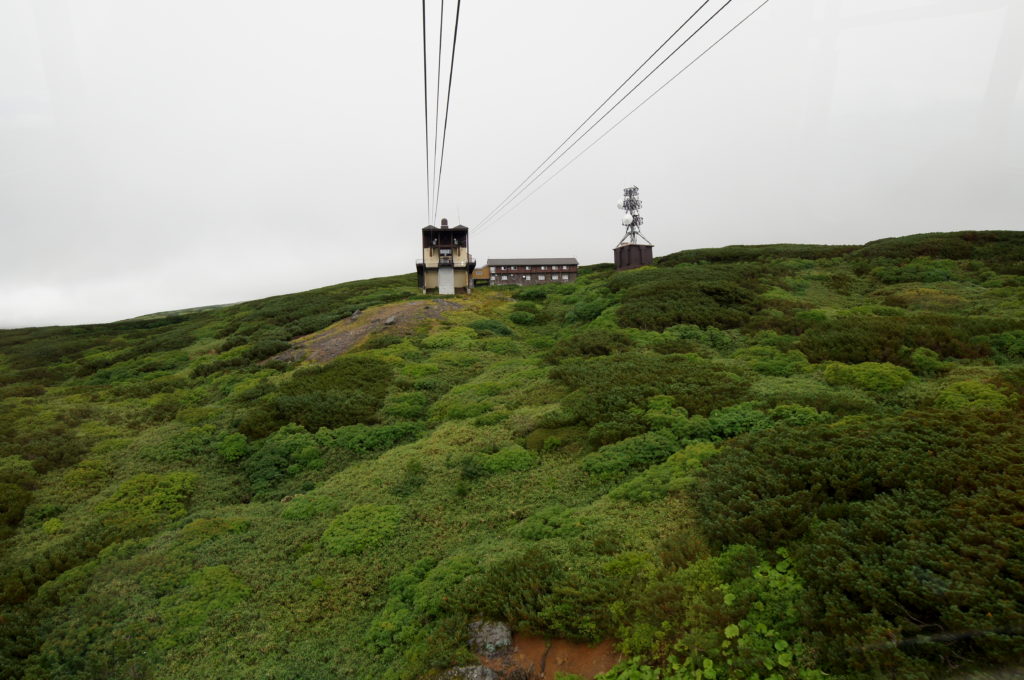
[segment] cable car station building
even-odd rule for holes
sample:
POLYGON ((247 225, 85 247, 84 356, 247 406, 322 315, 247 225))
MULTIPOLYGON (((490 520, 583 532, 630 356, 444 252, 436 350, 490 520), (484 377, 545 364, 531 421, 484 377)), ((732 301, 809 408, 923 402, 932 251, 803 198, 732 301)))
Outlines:
POLYGON ((468 293, 472 287, 472 273, 476 264, 469 252, 468 243, 468 227, 461 225, 450 228, 447 219, 442 219, 440 227, 429 225, 422 229, 422 258, 416 262, 418 285, 424 293, 436 293, 442 295, 453 295, 457 293, 468 293))

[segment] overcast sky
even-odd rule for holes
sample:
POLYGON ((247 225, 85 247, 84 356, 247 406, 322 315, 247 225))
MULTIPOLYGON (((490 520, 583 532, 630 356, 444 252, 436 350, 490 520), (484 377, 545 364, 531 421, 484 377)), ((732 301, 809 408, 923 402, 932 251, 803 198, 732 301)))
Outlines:
MULTIPOLYGON (((245 300, 415 269, 419 229, 426 223, 421 4, 415 1, 355 2, 288 0, 0 0, 0 327, 109 321, 157 311, 245 300)), ((646 234, 658 253, 739 243, 853 243, 924 231, 1024 228, 1024 3, 1020 0, 771 0, 760 12, 513 213, 470 236, 475 258, 576 256, 583 264, 607 261, 623 230, 616 205, 626 185, 640 186, 646 234)), ((439 217, 473 227, 694 10, 702 0, 464 0, 461 10, 439 217)), ((735 0, 635 94, 638 102, 761 2, 735 0)), ((440 0, 428 0, 432 81, 440 0)), ((630 99, 606 119, 594 137, 629 110, 630 99)))

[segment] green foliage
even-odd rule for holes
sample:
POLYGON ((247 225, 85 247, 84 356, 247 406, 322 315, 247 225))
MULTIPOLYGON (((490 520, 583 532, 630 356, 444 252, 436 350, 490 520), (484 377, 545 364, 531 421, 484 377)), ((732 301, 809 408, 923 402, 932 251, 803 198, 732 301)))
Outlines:
POLYGON ((961 273, 956 263, 951 260, 936 259, 924 257, 918 257, 905 264, 900 265, 879 267, 872 271, 872 275, 879 279, 883 283, 889 284, 903 282, 925 282, 930 283, 960 279, 961 273))
POLYGON ((935 402, 936 407, 958 411, 996 411, 1009 409, 1010 399, 990 384, 973 380, 969 380, 950 384, 941 390, 935 402))
POLYGON ((381 417, 384 422, 391 422, 416 421, 425 417, 430 403, 430 397, 426 392, 412 391, 406 392, 392 392, 387 395, 381 408, 381 417))
POLYGON ((145 534, 185 516, 188 502, 196 487, 196 474, 187 472, 173 472, 160 475, 144 473, 131 477, 118 485, 111 496, 98 505, 97 512, 105 525, 116 529, 128 536, 145 534))
POLYGON ((1024 361, 1024 330, 1014 330, 982 337, 981 340, 985 342, 992 347, 997 358, 1003 362, 1017 362, 1024 361))
POLYGON ((537 454, 518 445, 511 445, 502 448, 492 453, 480 453, 472 454, 462 457, 458 462, 462 478, 469 480, 477 479, 487 476, 507 472, 524 471, 536 466, 540 460, 537 454))
POLYGON ((797 350, 781 351, 773 347, 760 346, 756 345, 739 350, 733 357, 743 362, 751 369, 761 374, 786 377, 799 374, 810 370, 810 365, 805 355, 797 350))
POLYGON ((830 362, 825 365, 824 374, 826 381, 833 385, 844 385, 854 387, 878 394, 889 394, 899 391, 914 379, 912 373, 905 368, 888 363, 865 362, 854 365, 848 365, 834 362, 830 362))
POLYGON ((833 319, 808 319, 797 346, 814 363, 830 360, 852 363, 869 361, 907 364, 909 357, 905 348, 920 347, 931 349, 943 357, 976 358, 987 356, 991 351, 986 344, 976 339, 979 335, 1001 331, 1016 326, 1016 322, 1005 319, 978 317, 959 317, 954 315, 929 313, 903 317, 837 317, 833 319))
MULTIPOLYGON (((669 456, 665 462, 651 466, 642 473, 613 489, 609 494, 611 498, 627 500, 636 503, 647 503, 663 498, 671 493, 676 493, 682 491, 704 459, 714 453, 716 449, 713 444, 702 442, 690 444, 680 451, 669 456)), ((584 467, 589 463, 585 459, 584 467)))
POLYGON ((692 413, 705 414, 716 408, 738 400, 746 392, 747 382, 717 363, 692 355, 623 354, 582 359, 566 360, 552 370, 552 376, 574 391, 563 400, 567 412, 573 419, 598 428, 591 435, 599 443, 608 443, 636 433, 637 414, 647 406, 647 401, 651 396, 666 395, 672 398, 674 404, 692 413))
POLYGON ((384 543, 396 534, 404 518, 405 512, 400 506, 392 505, 363 504, 354 506, 331 522, 322 535, 321 541, 327 551, 335 555, 342 556, 359 554, 384 543))
POLYGON ((250 438, 264 437, 285 424, 296 423, 311 431, 324 427, 330 428, 360 423, 372 424, 376 421, 394 372, 388 362, 365 355, 341 356, 326 365, 297 370, 281 387, 279 391, 264 398, 261 403, 244 415, 237 427, 250 438))
POLYGON ((316 469, 323 466, 323 451, 317 438, 301 426, 291 424, 283 427, 263 441, 243 463, 242 467, 249 481, 250 486, 255 496, 262 499, 272 495, 278 484, 287 477, 294 475, 308 468, 316 469))
POLYGON ((35 486, 36 480, 36 473, 30 462, 16 456, 0 457, 0 539, 5 538, 21 521, 32 497, 32 490, 35 486))
POLYGON ((701 327, 736 328, 745 324, 754 310, 758 282, 763 278, 755 275, 756 270, 747 265, 722 265, 701 267, 684 266, 672 269, 647 269, 616 274, 609 282, 609 289, 622 292, 622 301, 618 309, 618 322, 624 326, 660 331, 677 324, 688 323, 701 327))
POLYGON ((919 347, 912 352, 910 356, 910 366, 917 375, 927 377, 935 377, 941 375, 949 369, 937 353, 927 348, 919 347))
POLYGON ((167 632, 155 640, 155 647, 159 650, 168 650, 180 645, 199 641, 205 629, 222 619, 231 609, 244 603, 251 595, 252 590, 233 574, 227 565, 203 567, 189 576, 183 587, 161 598, 157 609, 167 632))
POLYGON ((598 478, 611 479, 618 477, 631 470, 642 469, 665 460, 679 448, 680 442, 670 431, 660 430, 628 438, 613 444, 609 444, 584 458, 582 466, 585 471, 598 478))
POLYGON ((494 335, 507 336, 512 334, 511 329, 506 325, 494 319, 479 319, 468 324, 470 328, 476 331, 481 335, 490 334, 494 335))
POLYGON ((546 358, 549 362, 556 363, 566 358, 609 355, 626 351, 634 345, 633 341, 627 334, 617 331, 591 327, 559 340, 547 353, 546 358))
POLYGON ((769 261, 781 259, 791 259, 814 260, 840 257, 856 250, 856 246, 833 246, 786 244, 749 246, 736 245, 719 248, 699 249, 678 252, 658 258, 657 265, 664 267, 671 267, 685 263, 727 263, 769 261))
POLYGON ((733 546, 723 551, 720 556, 700 559, 654 583, 642 597, 647 600, 649 612, 656 613, 652 621, 632 626, 623 645, 636 655, 601 677, 610 680, 634 678, 666 680, 694 680, 761 677, 778 679, 823 680, 825 674, 816 669, 813 650, 801 625, 800 609, 805 593, 804 583, 794 571, 784 550, 770 561, 758 561, 757 553, 744 546, 733 546), (652 628, 659 631, 653 640, 647 632, 652 628), (650 664, 660 658, 664 660, 655 666, 650 664))
POLYGON ((597 318, 606 309, 614 303, 612 299, 604 297, 597 297, 576 302, 567 313, 565 319, 566 323, 583 323, 591 321, 597 318))
MULTIPOLYGON (((706 463, 694 491, 700 525, 707 535, 719 543, 745 543, 769 547, 793 544, 798 569, 810 588, 814 627, 830 638, 876 640, 894 634, 907 639, 934 629, 1004 630, 1018 625, 1019 614, 997 604, 1020 600, 1019 584, 1005 576, 1019 567, 1024 532, 1012 522, 1009 509, 1021 492, 1019 480, 1004 471, 1022 463, 1021 425, 1005 417, 994 429, 974 416, 947 414, 909 414, 904 417, 759 433, 725 447, 706 463)), ((829 666, 837 671, 886 667, 893 672, 909 668, 914 655, 947 659, 958 654, 958 642, 934 638, 917 647, 885 648, 827 646, 829 666)), ((996 664, 1020 654, 1020 641, 995 635, 976 653, 996 664)))
POLYGON ((527 311, 514 311, 509 315, 509 319, 514 323, 518 325, 533 325, 539 322, 536 315, 527 311))

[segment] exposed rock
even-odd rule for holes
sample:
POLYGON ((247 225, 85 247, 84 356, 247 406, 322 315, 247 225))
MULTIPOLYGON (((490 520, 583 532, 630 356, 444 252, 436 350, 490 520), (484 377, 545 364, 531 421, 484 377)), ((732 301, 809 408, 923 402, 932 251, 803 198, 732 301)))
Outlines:
POLYGON ((270 360, 293 362, 306 360, 318 363, 326 363, 354 348, 368 336, 379 331, 382 325, 395 329, 412 329, 425 320, 440 319, 446 312, 462 308, 459 303, 448 301, 439 307, 433 300, 409 300, 365 309, 320 330, 292 341, 292 347, 274 356, 270 360))
POLYGON ((512 632, 507 624, 500 622, 475 621, 469 624, 469 647, 475 653, 488 658, 493 658, 507 654, 512 649, 512 632))
POLYGON ((500 680, 500 676, 493 670, 485 666, 480 665, 476 666, 458 667, 450 669, 443 674, 442 678, 445 680, 500 680))

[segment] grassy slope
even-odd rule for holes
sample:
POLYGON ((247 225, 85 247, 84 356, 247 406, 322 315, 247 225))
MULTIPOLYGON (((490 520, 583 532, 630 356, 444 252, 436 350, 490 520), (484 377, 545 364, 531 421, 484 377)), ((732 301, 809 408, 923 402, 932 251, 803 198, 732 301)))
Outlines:
POLYGON ((1022 560, 1020 395, 1024 386, 1024 240, 1018 231, 893 238, 860 247, 763 246, 682 252, 659 259, 658 267, 621 274, 596 266, 576 284, 528 291, 478 289, 460 310, 401 332, 384 331, 323 370, 264 362, 294 339, 364 308, 416 296, 412 276, 376 279, 188 314, 104 325, 0 332, 0 461, 3 676, 20 677, 259 678, 420 677, 468 659, 463 643, 466 620, 479 615, 505 619, 521 630, 585 640, 615 637, 633 661, 620 677, 747 677, 816 677, 817 668, 836 675, 934 677, 957 667, 1004 663, 1020 656, 1022 560))

